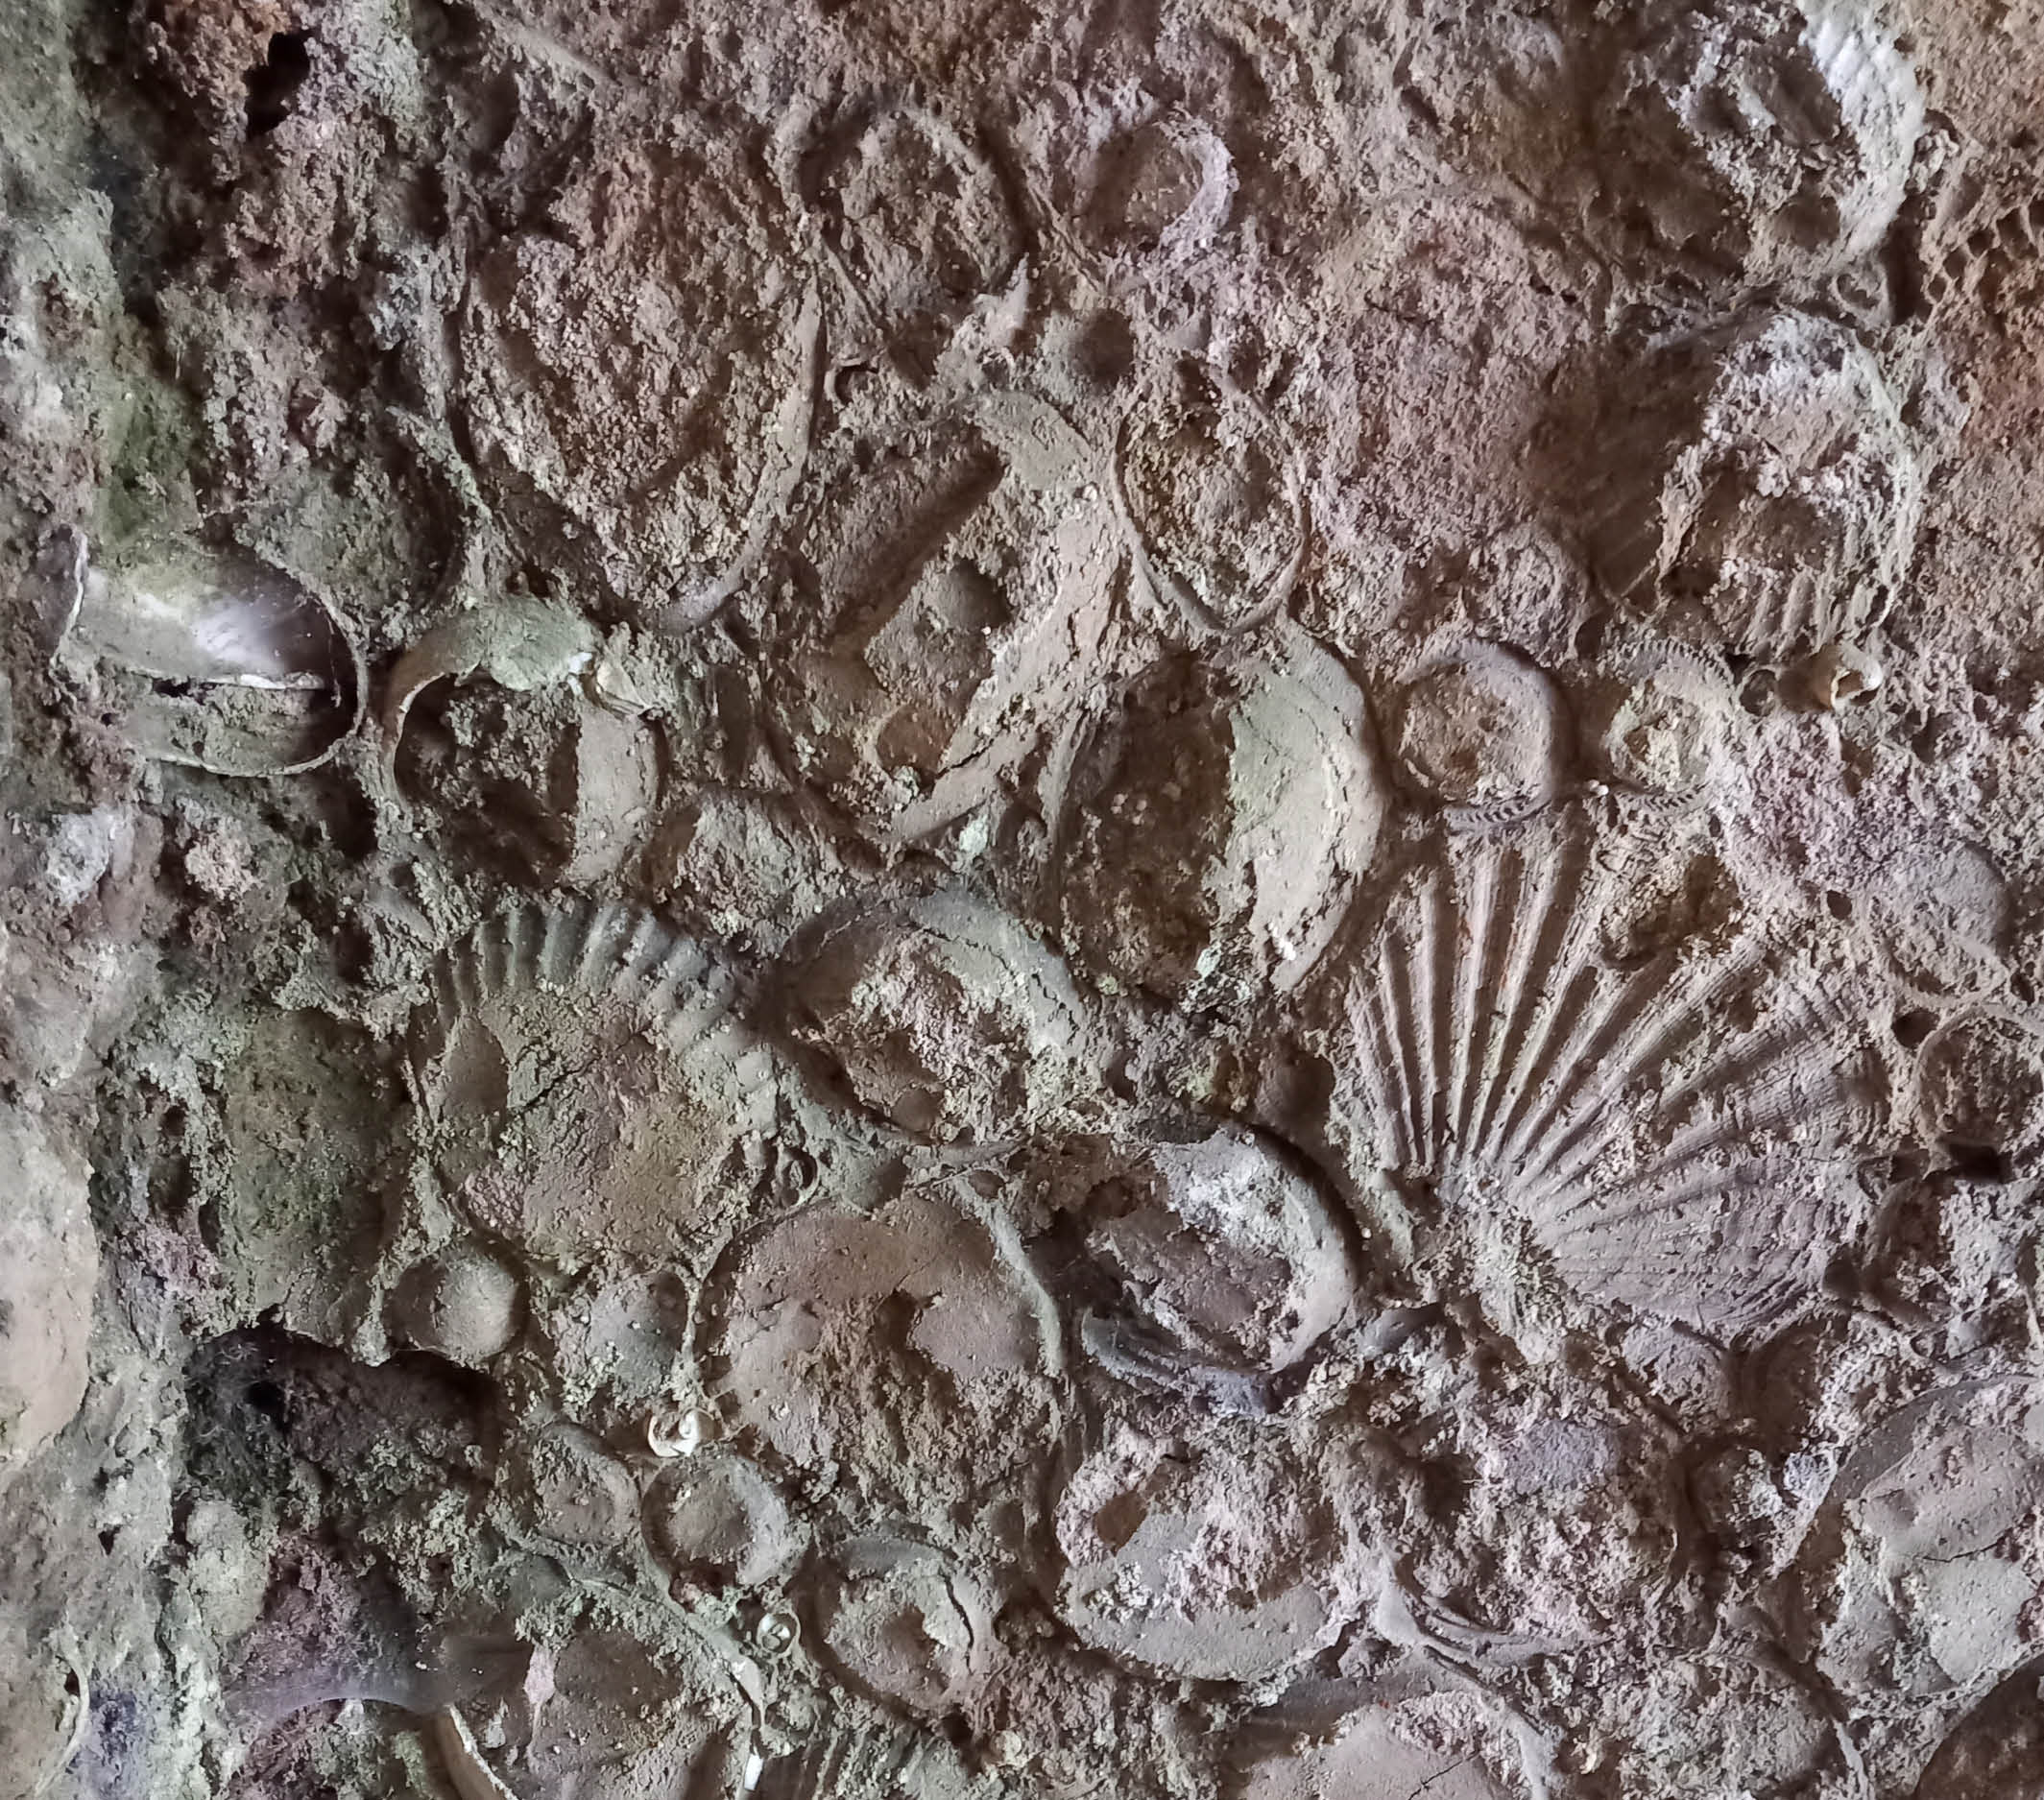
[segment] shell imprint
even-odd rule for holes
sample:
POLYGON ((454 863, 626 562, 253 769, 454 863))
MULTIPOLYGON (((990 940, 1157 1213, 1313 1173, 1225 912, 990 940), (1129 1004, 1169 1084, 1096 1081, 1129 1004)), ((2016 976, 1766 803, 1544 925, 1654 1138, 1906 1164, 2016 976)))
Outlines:
POLYGON ((1190 1007, 1241 1002, 1272 985, 1281 992, 1297 985, 1328 944, 1374 851, 1384 799, 1363 734, 1363 697, 1332 657, 1287 631, 1263 647, 1242 641, 1210 663, 1180 660, 1160 664, 1142 679, 1081 754, 1070 816, 1063 824, 1062 905, 1065 937, 1087 961, 1121 979, 1190 1007))
POLYGON ((1111 508, 1089 448, 1052 409, 1022 394, 998 394, 907 431, 873 466, 855 465, 828 482, 801 535, 820 595, 803 594, 790 666, 797 690, 775 715, 796 767, 831 797, 896 838, 914 838, 945 826, 988 797, 1084 694, 1108 619, 1117 540, 1111 508))
POLYGON ((2006 1379, 1936 1391, 1883 1420, 1846 1458, 1805 1545, 1799 1572, 1816 1664, 1841 1691, 1867 1697, 1896 1695, 1897 1671, 1906 1671, 1902 1691, 1916 1704, 1932 1706, 2003 1677, 2024 1650, 2018 1620, 2033 1616, 2044 1589, 2044 1559, 2035 1544, 2034 1521, 2044 1501, 2044 1392, 2026 1380, 2006 1379))
POLYGON ((1668 950, 1638 966, 1612 963, 1601 931, 1633 877, 1566 823, 1511 842, 1458 839, 1406 882, 1338 984, 1329 1054, 1338 1079, 1352 1083, 1387 1167, 1431 1186, 1448 1204, 1521 1217, 1565 1280, 1587 1298, 1616 1301, 1716 1332, 1739 1332, 1816 1289, 1840 1219, 1854 1201, 1848 1147, 1866 1126, 1874 1080, 1858 1021, 1753 944, 1724 955, 1668 950))
POLYGON ((445 958, 412 1029, 412 1057, 424 1138, 444 1180, 476 1225, 541 1257, 573 1262, 603 1253, 685 1261, 712 1255, 751 1197, 740 1150, 766 1133, 775 1116, 776 1077, 770 1054, 732 1016, 732 980, 700 950, 650 915, 612 902, 552 907, 519 903, 488 922, 445 958))
POLYGON ((901 1130, 931 1143, 979 1147, 1022 1134, 1053 1113, 1079 1089, 1087 1028, 1083 1002, 1064 964, 1009 917, 964 893, 947 892, 864 916, 831 933, 789 979, 796 1031, 829 1053, 858 1100, 901 1130))
POLYGON ((1225 1430, 1209 1430, 1196 1445, 1154 1439, 1127 1426, 1109 1426, 1070 1470, 1056 1505, 1056 1537, 1066 1566, 1054 1598, 1061 1619, 1088 1645, 1135 1667, 1195 1680, 1256 1682, 1301 1662, 1330 1643, 1363 1602, 1363 1581, 1354 1546, 1318 1469, 1278 1441, 1261 1444, 1225 1430))
POLYGON ((1339 1227, 1316 1188, 1255 1136, 1231 1128, 1194 1143, 1153 1143, 1118 1165, 1087 1199, 1089 1259, 1118 1293, 1114 1310, 1086 1320, 1088 1347, 1116 1371, 1202 1392, 1249 1385, 1295 1367, 1349 1314, 1355 1280, 1339 1227))
POLYGON ((88 1207, 88 1174, 81 1158, 53 1139, 42 1121, 11 1106, 0 1109, 0 1157, 9 1172, 6 1197, 0 1204, 0 1481, 48 1443, 79 1411, 88 1380, 87 1348, 100 1266, 99 1248, 88 1207))
POLYGON ((1628 372, 1615 407, 1584 529, 1597 571, 1608 587, 1693 643, 1773 661, 1849 638, 1877 617, 1898 589, 1912 553, 1923 498, 1923 474, 1883 373, 1867 349, 1843 328, 1807 314, 1777 310, 1662 351, 1646 378, 1665 397, 1642 409, 1634 398, 1642 372, 1628 372))
POLYGON ((738 588, 793 492, 807 450, 820 319, 799 221, 784 199, 729 145, 700 141, 679 131, 602 158, 558 195, 540 226, 509 235, 478 264, 464 306, 462 332, 469 418, 485 477, 503 512, 541 554, 566 562, 663 630, 685 630, 706 619, 738 588))
POLYGON ((914 1471, 922 1490, 959 1505, 987 1493, 1014 1494, 1055 1423, 1053 1378, 1059 1367, 1055 1314, 998 1216, 977 1211, 966 1189, 946 1188, 912 1189, 870 1214, 831 1203, 814 1207, 769 1225, 742 1249, 724 1296, 726 1377, 734 1422, 777 1455, 803 1469, 852 1464, 877 1478, 895 1461, 914 1471))
POLYGON ((253 555, 186 546, 151 562, 118 569, 85 569, 74 617, 58 650, 58 667, 97 687, 130 740, 146 756, 230 776, 269 776, 302 772, 326 760, 354 728, 366 702, 367 683, 359 656, 339 616, 320 599, 253 555))
POLYGON ((1227 631, 1246 629, 1281 609, 1297 580, 1307 548, 1307 516, 1303 482, 1283 432, 1253 401, 1189 367, 1181 370, 1173 392, 1148 396, 1122 423, 1118 442, 1117 477, 1119 501, 1135 535, 1140 567, 1151 587, 1180 607, 1193 622, 1227 631))
POLYGON ((1645 45, 1624 60, 1598 117, 1623 218, 1645 224, 1652 255, 1697 261, 1716 272, 1758 281, 1848 265, 1877 247, 1904 201, 1914 148, 1924 121, 1924 98, 1910 64, 1871 0, 1731 0, 1670 13, 1645 45))

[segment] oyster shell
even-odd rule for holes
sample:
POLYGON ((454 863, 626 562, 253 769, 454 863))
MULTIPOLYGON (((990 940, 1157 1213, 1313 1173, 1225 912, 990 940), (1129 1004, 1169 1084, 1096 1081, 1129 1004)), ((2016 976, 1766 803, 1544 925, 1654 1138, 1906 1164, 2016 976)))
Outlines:
POLYGON ((1337 663, 1302 636, 1285 633, 1264 645, 1242 641, 1206 663, 1179 658, 1155 666, 1136 684, 1080 755, 1061 832, 1061 909, 1065 938, 1088 964, 1192 1009, 1244 1001, 1268 987, 1287 992, 1302 979, 1332 938, 1374 850, 1384 800, 1365 739, 1363 697, 1337 663))
POLYGON ((911 105, 877 105, 849 120, 812 151, 806 174, 825 241, 832 249, 861 302, 870 331, 919 366, 934 355, 974 301, 1008 285, 1024 248, 1010 198, 998 168, 965 133, 935 112, 911 105))
POLYGON ((147 560, 105 569, 88 565, 81 542, 74 606, 57 651, 57 668, 116 720, 119 731, 145 756, 229 776, 271 776, 302 772, 326 761, 355 728, 367 700, 367 681, 359 654, 337 612, 286 575, 248 553, 180 544, 147 560))
POLYGON ((692 1455, 663 1474, 646 1499, 647 1532, 665 1564, 681 1574, 739 1587, 758 1587, 783 1574, 801 1549, 801 1542, 782 1497, 757 1465, 727 1450, 715 1448, 692 1455))
POLYGON ((430 999, 415 1015, 410 1044, 421 1144, 457 1206, 480 1229, 541 1259, 573 1263, 608 1255, 706 1263, 749 1207, 755 1181, 746 1159, 776 1117, 777 1076, 771 1054, 733 1017, 733 981, 703 952, 650 915, 607 901, 553 908, 515 904, 480 927, 439 964, 430 999))
POLYGON ((508 1347, 517 1335, 522 1313, 521 1283, 514 1270, 479 1246, 463 1241, 415 1264, 398 1283, 390 1303, 393 1321, 412 1344, 470 1367, 485 1363, 508 1347))
POLYGON ((1625 638, 1602 652, 1581 717, 1583 742, 1597 772, 1624 789, 1662 800, 1686 801, 1703 794, 1725 773, 1740 733, 1740 709, 1726 668, 1716 659, 1675 643, 1641 635, 1625 638))
POLYGON ((1974 1381, 1934 1392, 1899 1409, 1876 1426, 1844 1460, 1805 1543, 1798 1571, 1803 1642, 1827 1680, 1869 1705, 1906 1706, 1926 1717, 2006 1675, 2022 1653, 2021 1619, 2034 1617, 2044 1591, 2044 1564, 2032 1524, 2044 1501, 2044 1391, 2026 1380, 1974 1381))
POLYGON ((1423 1186, 1450 1211, 1519 1218, 1563 1280, 1581 1294, 1735 1336, 1816 1291, 1840 1225, 1861 1206, 1851 1151, 1871 1130, 1879 1084, 1864 1020, 1754 939, 1722 953, 1671 946, 1629 963, 1609 956, 1603 934, 1637 877, 1585 828, 1566 820, 1511 842, 1455 838, 1406 881, 1321 995, 1311 1036, 1338 1091, 1334 1109, 1355 1134, 1354 1154, 1423 1186))

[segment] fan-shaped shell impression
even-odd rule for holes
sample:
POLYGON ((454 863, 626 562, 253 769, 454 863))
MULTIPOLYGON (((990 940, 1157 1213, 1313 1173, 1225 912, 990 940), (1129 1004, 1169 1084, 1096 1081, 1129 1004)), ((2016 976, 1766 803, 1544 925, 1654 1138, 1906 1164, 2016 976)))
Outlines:
POLYGON ((1331 1642, 1364 1601, 1364 1577, 1339 1512, 1312 1470, 1282 1438, 1256 1438, 1212 1428, 1193 1445, 1155 1439, 1123 1425, 1111 1428, 1070 1471, 1055 1507, 1056 1537, 1065 1566, 1054 1603, 1065 1623, 1084 1644, 1134 1668, 1196 1680, 1257 1682, 1306 1660, 1331 1642))
POLYGON ((98 1245, 88 1208, 87 1172, 82 1160, 35 1117, 10 1107, 0 1109, 0 1153, 9 1171, 8 1198, 0 1207, 0 1480, 46 1445, 78 1413, 88 1380, 87 1350, 99 1267, 98 1245))
POLYGON ((776 1075, 771 1054, 733 1017, 733 981, 706 954, 650 915, 618 904, 594 902, 566 907, 515 906, 490 921, 442 961, 431 996, 415 1020, 412 1050, 422 1143, 455 1203, 483 1231, 543 1259, 573 1264, 610 1254, 694 1264, 714 1254, 749 1204, 754 1184, 746 1152, 757 1151, 776 1116, 776 1075))
POLYGON ((1287 599, 1306 555, 1307 520, 1303 485, 1288 444, 1275 421, 1246 396, 1219 384, 1196 367, 1184 366, 1167 391, 1151 393, 1123 421, 1118 448, 1117 475, 1120 501, 1135 535, 1140 568, 1152 588, 1199 623, 1232 632, 1267 618, 1287 599))
POLYGON ((1226 1128, 1195 1142, 1156 1142, 1121 1159, 1086 1198, 1088 1258, 1117 1294, 1113 1307, 1088 1321, 1088 1345, 1113 1368, 1194 1388, 1258 1381, 1296 1366, 1349 1314, 1355 1283, 1340 1227, 1319 1190, 1258 1136, 1226 1128))
POLYGON ((1810 1648, 1822 1674, 1849 1694, 1893 1697, 1900 1690, 1925 1705, 1991 1683, 2029 1652, 2029 1628, 2044 1595, 2044 1562, 2034 1545, 2034 1522, 2044 1504, 2044 1392, 2024 1380, 1975 1382, 1932 1393, 1883 1421, 1846 1458, 1803 1548, 1801 1576, 1810 1648))
POLYGON ((1903 203, 1925 104, 1911 65, 1873 0, 1730 0, 1725 4, 1671 12, 1623 61, 1598 118, 1614 209, 1624 226, 1644 228, 1648 254, 1760 283, 1792 274, 1839 269, 1877 247, 1903 203))
POLYGON ((1065 939, 1092 965, 1120 980, 1193 1007, 1242 1001, 1269 986, 1285 992, 1298 983, 1329 942, 1375 849, 1384 799, 1366 742, 1363 697, 1340 667, 1319 648, 1287 634, 1263 651, 1245 642, 1209 662, 1177 658, 1156 666, 1133 686, 1081 754, 1060 852, 1065 939))
POLYGON ((1565 755, 1564 714, 1553 683, 1536 666, 1496 645, 1473 641, 1425 660, 1396 691, 1386 728, 1387 751, 1403 782, 1466 819, 1520 818, 1557 796, 1562 780, 1565 755))
POLYGON ((1845 329, 1807 314, 1778 310, 1663 351, 1650 372, 1628 372, 1613 393, 1584 528, 1597 571, 1606 586, 1688 641, 1772 661, 1852 636, 1879 614, 1898 589, 1912 552, 1922 500, 1922 473, 1884 376, 1868 351, 1845 329), (1642 408, 1642 388, 1666 397, 1642 408))
POLYGON ((897 838, 915 838, 952 821, 988 797, 1086 692, 1108 618, 1117 539, 1111 503, 1085 444, 1051 409, 1022 394, 1003 394, 907 431, 873 463, 845 468, 827 482, 798 539, 814 583, 803 582, 788 659, 797 692, 775 720, 801 773, 860 817, 897 838))
POLYGON ((1332 1113, 1355 1158, 1424 1183, 1455 1211, 1518 1218, 1575 1291, 1719 1333, 1741 1332, 1815 1291, 1840 1228, 1860 1205, 1850 1152, 1871 1129, 1878 1089, 1865 1020, 1845 992, 1835 998, 1759 940, 1723 952, 1670 947, 1644 962, 1611 960, 1604 931, 1639 874, 1577 824, 1567 821, 1514 842, 1455 838, 1390 899, 1381 923, 1317 996, 1313 1032, 1336 1087, 1332 1113))
POLYGON ((962 1188, 912 1188, 870 1213, 830 1202, 795 1213, 758 1232, 738 1253, 720 1290, 724 1377, 734 1422, 775 1455, 803 1469, 854 1466, 865 1479, 886 1479, 888 1469, 911 1470, 920 1495, 945 1508, 991 1492, 1012 1497, 1046 1452, 1056 1416, 1053 1380, 1060 1365, 1055 1313, 1007 1226, 962 1188))
POLYGON ((797 480, 807 447, 819 316, 797 217, 771 182, 748 166, 736 146, 686 138, 677 130, 613 152, 562 190, 540 224, 506 237, 477 266, 463 308, 461 341, 468 427, 495 500, 538 554, 598 583, 656 626, 680 630, 706 618, 732 592, 760 552, 797 480))
POLYGON ((796 1030, 827 1052, 860 1103, 902 1130, 938 1145, 983 1145, 1019 1136, 1058 1110, 1077 1091, 1090 1044, 1085 1010, 1067 968, 1014 920, 963 893, 948 892, 865 915, 831 932, 788 979, 796 1030))
POLYGON ((366 698, 366 681, 357 651, 337 612, 290 578, 250 554, 182 546, 132 565, 99 570, 86 565, 81 540, 72 614, 58 652, 58 666, 118 721, 118 729, 146 756, 230 776, 270 776, 304 771, 325 760, 354 728, 366 698))

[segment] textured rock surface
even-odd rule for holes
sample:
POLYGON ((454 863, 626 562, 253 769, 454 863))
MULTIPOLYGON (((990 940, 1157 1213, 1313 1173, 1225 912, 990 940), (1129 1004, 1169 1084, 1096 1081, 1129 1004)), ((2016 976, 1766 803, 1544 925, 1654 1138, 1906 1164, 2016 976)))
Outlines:
POLYGON ((2044 1794, 2044 189, 2038 0, 0 0, 0 1800, 2020 1800, 2044 1794))

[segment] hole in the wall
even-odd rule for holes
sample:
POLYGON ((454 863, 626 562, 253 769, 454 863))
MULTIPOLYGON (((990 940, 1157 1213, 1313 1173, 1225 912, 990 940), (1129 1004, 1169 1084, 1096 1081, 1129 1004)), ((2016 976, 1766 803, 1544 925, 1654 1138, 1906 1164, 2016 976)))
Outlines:
POLYGON ((293 114, 296 95, 311 73, 308 32, 283 32, 272 34, 265 61, 245 72, 247 136, 252 139, 275 130, 293 114))
POLYGON ((1936 1022, 1935 1015, 1925 1009, 1917 1008, 1898 1013, 1892 1022, 1891 1029, 1896 1041, 1906 1048, 1914 1049, 1920 1046, 1935 1028, 1936 1022))

